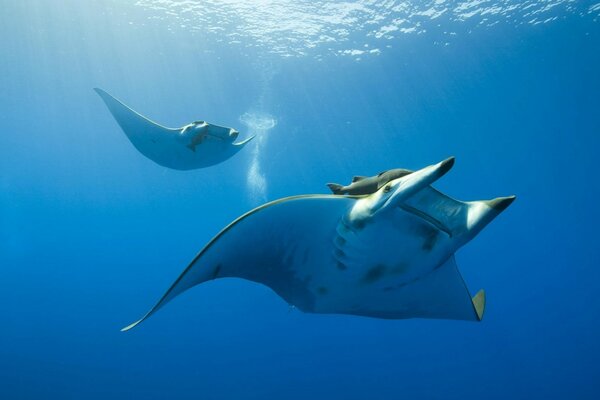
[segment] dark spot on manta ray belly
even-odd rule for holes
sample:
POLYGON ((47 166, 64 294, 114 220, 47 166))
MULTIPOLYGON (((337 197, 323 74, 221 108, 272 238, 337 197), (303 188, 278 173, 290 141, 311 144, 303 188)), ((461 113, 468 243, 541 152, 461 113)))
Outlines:
POLYGON ((409 268, 409 265, 406 263, 399 263, 390 270, 390 273, 393 274, 402 274, 406 272, 409 268))
POLYGON ((343 261, 346 257, 345 251, 341 248, 345 243, 347 241, 339 236, 335 239, 335 243, 339 245, 340 247, 335 247, 333 251, 332 257, 335 264, 338 269, 343 271, 347 269, 347 267, 344 263, 343 261))
POLYGON ((317 288, 317 291, 319 295, 324 295, 328 293, 328 288, 322 286, 317 288))
POLYGON ((367 222, 364 220, 359 220, 351 222, 347 221, 344 217, 340 222, 341 233, 347 233, 349 232, 356 233, 361 230, 366 226, 367 222))
POLYGON ((218 264, 215 268, 212 277, 212 279, 216 279, 217 278, 222 266, 222 264, 218 264))
POLYGON ((347 270, 347 266, 343 263, 339 261, 337 261, 336 266, 339 270, 343 270, 341 271, 347 270))
POLYGON ((427 236, 426 237, 422 246, 423 250, 427 251, 431 251, 435 245, 437 241, 439 236, 438 234, 439 232, 435 230, 431 230, 427 236))
POLYGON ((310 254, 310 251, 307 249, 306 249, 303 251, 301 265, 306 265, 308 262, 310 254))
POLYGON ((366 272, 361 281, 362 283, 366 284, 370 284, 375 282, 382 278, 385 274, 386 268, 384 265, 380 264, 377 265, 372 267, 366 272))
POLYGON ((355 230, 362 230, 366 225, 366 221, 364 220, 358 220, 354 222, 353 223, 353 227, 357 229, 355 230))
POLYGON ((339 232, 342 234, 346 234, 354 231, 350 225, 343 220, 342 220, 339 225, 339 232))
POLYGON ((334 251, 334 255, 336 259, 340 259, 345 257, 346 255, 344 251, 338 248, 337 247, 334 251))

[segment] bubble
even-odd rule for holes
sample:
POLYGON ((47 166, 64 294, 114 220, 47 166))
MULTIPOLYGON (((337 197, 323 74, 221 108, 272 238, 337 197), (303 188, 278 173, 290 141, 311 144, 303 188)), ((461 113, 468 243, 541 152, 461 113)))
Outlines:
POLYGON ((247 174, 247 184, 249 196, 254 203, 263 202, 267 200, 267 194, 268 184, 266 176, 262 170, 261 163, 262 153, 268 137, 267 132, 276 126, 277 121, 272 115, 262 112, 245 112, 239 119, 248 129, 248 135, 255 136, 251 153, 251 159, 247 174))
POLYGON ((254 130, 259 131, 264 131, 269 130, 275 127, 277 123, 276 119, 272 116, 270 114, 253 112, 246 112, 239 118, 241 122, 247 126, 250 131, 254 130))

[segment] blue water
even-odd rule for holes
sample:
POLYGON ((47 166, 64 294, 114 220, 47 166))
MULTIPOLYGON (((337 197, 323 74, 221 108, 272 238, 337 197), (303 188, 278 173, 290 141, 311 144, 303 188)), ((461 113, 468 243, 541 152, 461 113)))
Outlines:
POLYGON ((531 8, 506 11, 511 2, 482 2, 486 8, 504 7, 506 13, 480 12, 460 17, 462 2, 453 0, 440 18, 416 17, 391 29, 393 37, 370 35, 405 15, 382 5, 371 13, 349 12, 358 19, 335 23, 309 15, 338 14, 302 1, 285 13, 286 1, 270 4, 244 2, 242 11, 210 1, 196 9, 147 1, 69 1, 59 2, 3 1, 0 14, 0 385, 1 399, 308 399, 450 399, 599 398, 600 321, 599 173, 600 131, 600 6, 588 1, 530 2, 531 8), (125 334, 118 331, 148 310, 203 245, 232 219, 267 200, 303 193, 327 193, 326 182, 347 182, 352 175, 371 175, 390 168, 418 168, 456 155, 456 167, 435 186, 458 199, 473 200, 516 194, 517 201, 456 255, 460 270, 472 292, 485 287, 489 301, 482 323, 436 320, 381 320, 349 316, 304 314, 291 308, 268 288, 242 280, 216 280, 190 290, 139 327, 125 334), (149 117, 171 127, 202 119, 241 130, 240 139, 254 131, 260 137, 232 159, 211 168, 185 172, 164 169, 136 152, 92 88, 102 87, 149 117), (247 124, 249 115, 276 124, 271 128, 247 124), (289 23, 280 30, 268 24, 279 20, 289 23), (252 16, 252 10, 276 13, 252 16), (374 18, 385 11, 383 23, 374 18))

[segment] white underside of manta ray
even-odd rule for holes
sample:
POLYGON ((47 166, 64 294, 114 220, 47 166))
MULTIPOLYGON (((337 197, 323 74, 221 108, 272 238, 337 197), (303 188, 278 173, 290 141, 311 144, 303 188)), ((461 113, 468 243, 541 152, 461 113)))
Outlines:
POLYGON ((196 121, 180 128, 168 128, 160 125, 148 119, 130 108, 103 90, 96 88, 95 90, 100 96, 128 138, 138 151, 151 160, 162 166, 178 170, 188 170, 206 167, 222 162, 233 156, 249 142, 253 136, 241 142, 234 143, 238 136, 239 132, 232 128, 228 128, 210 124, 204 121, 196 121))
POLYGON ((122 330, 131 329, 187 289, 204 282, 219 278, 236 277, 260 283, 269 287, 290 304, 305 312, 349 314, 390 319, 415 318, 434 318, 479 321, 483 315, 486 296, 482 290, 472 297, 457 268, 454 253, 514 201, 514 196, 485 201, 462 202, 450 198, 429 186, 452 167, 454 159, 449 159, 393 180, 372 194, 359 196, 323 195, 304 195, 285 198, 265 204, 239 217, 213 238, 199 253, 153 308, 141 319, 122 330))

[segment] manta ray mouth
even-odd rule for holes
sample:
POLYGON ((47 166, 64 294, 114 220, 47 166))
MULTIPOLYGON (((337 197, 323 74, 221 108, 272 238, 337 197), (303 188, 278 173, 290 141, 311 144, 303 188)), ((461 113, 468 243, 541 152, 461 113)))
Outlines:
POLYGON ((408 205, 402 203, 399 207, 403 210, 427 222, 435 227, 439 230, 445 233, 450 237, 453 237, 452 231, 446 226, 438 220, 432 216, 422 211, 408 205))
POLYGON ((209 133, 205 133, 201 135, 204 138, 208 138, 223 142, 227 142, 229 143, 236 144, 237 143, 233 143, 236 137, 226 137, 216 134, 209 133))
POLYGON ((208 133, 203 135, 206 137, 209 137, 217 140, 224 141, 228 139, 222 136, 208 133))

